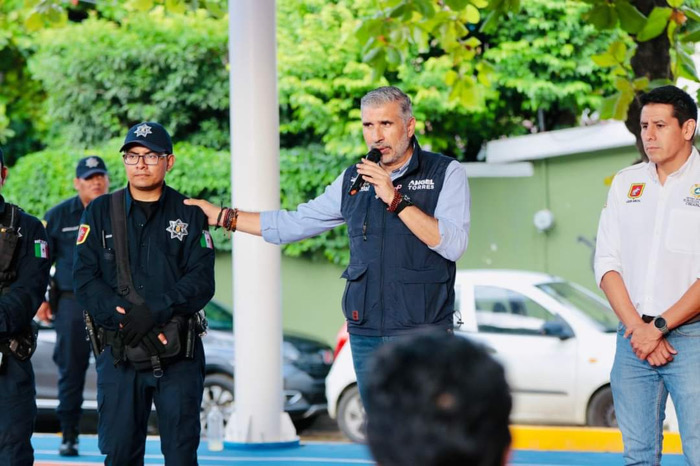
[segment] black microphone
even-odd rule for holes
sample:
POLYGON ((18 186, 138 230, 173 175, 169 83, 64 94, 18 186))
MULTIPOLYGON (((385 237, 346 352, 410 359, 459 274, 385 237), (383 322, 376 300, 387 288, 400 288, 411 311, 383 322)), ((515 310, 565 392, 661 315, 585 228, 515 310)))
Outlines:
MULTIPOLYGON (((359 173, 349 191, 349 195, 354 196, 361 188, 365 183, 364 179, 359 173)), ((381 160, 381 156, 382 154, 380 150, 373 148, 366 154, 365 158, 370 161, 377 163, 381 160)))

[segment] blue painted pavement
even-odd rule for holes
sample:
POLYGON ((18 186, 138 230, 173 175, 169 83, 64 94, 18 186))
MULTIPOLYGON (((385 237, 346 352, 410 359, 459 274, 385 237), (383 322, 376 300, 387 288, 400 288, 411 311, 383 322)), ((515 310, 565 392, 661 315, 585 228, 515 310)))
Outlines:
MULTIPOLYGON (((302 442, 300 447, 269 450, 226 450, 219 452, 211 452, 207 450, 206 442, 202 441, 199 451, 199 465, 259 464, 269 466, 374 465, 366 445, 336 442, 302 442)), ((527 466, 618 466, 622 464, 621 453, 558 452, 532 451, 512 451, 510 465, 527 466)), ((104 457, 99 453, 96 436, 84 435, 80 437, 80 456, 76 458, 62 458, 57 453, 61 438, 59 434, 35 434, 32 439, 35 450, 36 465, 94 465, 103 464, 104 457)), ((145 464, 163 464, 163 458, 160 451, 160 441, 158 437, 149 437, 147 441, 145 464)), ((664 455, 662 466, 680 466, 685 464, 682 455, 664 455)))

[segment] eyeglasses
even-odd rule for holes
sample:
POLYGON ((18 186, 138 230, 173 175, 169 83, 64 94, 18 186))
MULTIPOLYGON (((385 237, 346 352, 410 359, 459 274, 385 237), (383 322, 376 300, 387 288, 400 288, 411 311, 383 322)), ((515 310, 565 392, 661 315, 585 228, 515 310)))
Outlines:
POLYGON ((125 164, 130 165, 137 165, 140 158, 143 158, 145 165, 154 165, 158 164, 159 160, 168 156, 168 154, 164 154, 153 152, 149 152, 145 154, 139 154, 128 152, 123 154, 123 159, 125 164))

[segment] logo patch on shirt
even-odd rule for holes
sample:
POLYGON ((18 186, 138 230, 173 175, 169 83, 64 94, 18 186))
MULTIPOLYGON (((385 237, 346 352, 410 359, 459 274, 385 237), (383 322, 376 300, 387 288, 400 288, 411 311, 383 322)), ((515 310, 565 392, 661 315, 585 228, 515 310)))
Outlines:
MULTIPOLYGON (((364 192, 369 191, 371 185, 368 183, 367 182, 363 182, 360 187, 359 191, 357 192, 364 192)), ((357 177, 351 178, 350 183, 351 187, 354 184, 356 179, 359 175, 355 176, 357 177)))
POLYGON ((700 184, 693 184, 690 189, 690 195, 683 200, 685 204, 690 207, 700 207, 700 184))
POLYGON ((169 227, 165 229, 171 234, 170 238, 174 240, 176 238, 181 241, 189 234, 187 230, 188 224, 183 222, 179 219, 175 220, 176 221, 170 220, 169 223, 169 227))
POLYGON ((645 183, 633 183, 630 187, 628 194, 628 198, 631 199, 637 199, 641 197, 643 193, 645 187, 645 183))
POLYGON ((34 241, 35 249, 35 257, 47 259, 49 256, 48 248, 48 244, 46 241, 42 240, 36 240, 34 241))
POLYGON ((201 247, 210 249, 214 249, 213 242, 210 232, 206 230, 202 230, 202 235, 200 241, 201 247))
POLYGON ((89 234, 90 230, 90 226, 85 224, 81 224, 79 228, 76 244, 79 245, 85 242, 89 234))
POLYGON ((700 199, 700 184, 695 184, 691 187, 690 192, 691 194, 694 198, 699 199, 700 199))
POLYGON ((411 180, 408 185, 408 190, 432 190, 435 188, 434 183, 432 179, 425 179, 421 180, 411 180))

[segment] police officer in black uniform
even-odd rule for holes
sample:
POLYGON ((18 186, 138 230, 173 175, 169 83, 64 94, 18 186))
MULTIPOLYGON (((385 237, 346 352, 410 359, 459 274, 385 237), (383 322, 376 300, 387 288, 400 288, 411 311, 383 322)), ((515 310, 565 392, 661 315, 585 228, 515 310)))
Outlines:
MULTIPOLYGON (((47 238, 44 228, 38 219, 23 212, 0 196, 0 283, 0 465, 24 466, 33 464, 33 449, 30 441, 36 416, 36 398, 34 374, 30 360, 26 359, 32 338, 31 322, 37 309, 42 301, 48 282, 50 265, 47 238)), ((8 172, 4 162, 3 153, 0 149, 0 186, 4 185, 8 172)))
POLYGON ((50 292, 51 302, 44 302, 37 312, 37 317, 48 322, 53 317, 57 338, 53 358, 59 369, 58 390, 59 403, 56 412, 61 424, 63 440, 58 452, 62 456, 78 456, 77 446, 85 377, 89 364, 90 347, 86 340, 85 324, 83 319, 82 308, 74 296, 72 279, 73 257, 81 216, 86 206, 94 199, 108 192, 109 180, 105 163, 100 157, 90 156, 81 159, 76 166, 76 175, 73 182, 78 195, 60 203, 48 211, 44 217, 52 259, 56 267, 50 292))
POLYGON ((196 465, 200 431, 200 407, 202 396, 205 364, 201 339, 195 337, 193 356, 177 358, 163 367, 162 374, 154 369, 138 370, 127 352, 144 346, 152 354, 159 353, 168 341, 162 333, 162 325, 178 317, 195 315, 212 298, 214 291, 214 251, 205 216, 200 210, 183 204, 184 196, 166 185, 163 179, 175 162, 170 135, 159 123, 145 122, 133 126, 128 132, 122 149, 128 184, 125 193, 126 233, 128 256, 134 291, 143 298, 143 304, 132 304, 125 296, 128 290, 118 287, 114 230, 110 214, 111 195, 98 197, 86 209, 81 220, 74 260, 74 288, 78 300, 91 314, 107 345, 97 359, 99 420, 98 429, 100 451, 108 456, 104 464, 129 465, 143 464, 147 425, 152 400, 158 413, 162 452, 168 465, 196 465))

